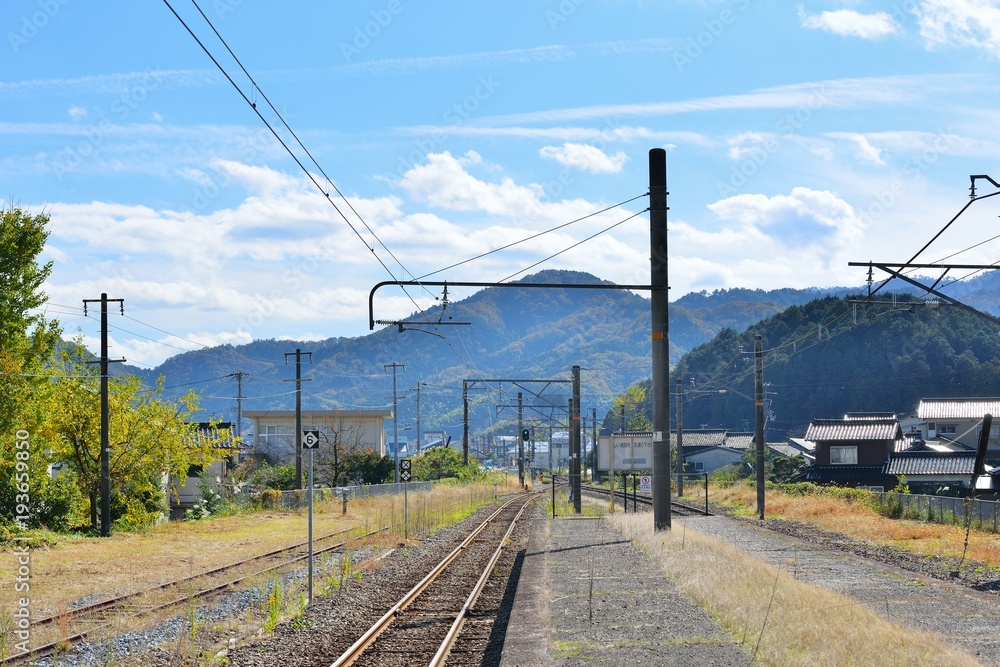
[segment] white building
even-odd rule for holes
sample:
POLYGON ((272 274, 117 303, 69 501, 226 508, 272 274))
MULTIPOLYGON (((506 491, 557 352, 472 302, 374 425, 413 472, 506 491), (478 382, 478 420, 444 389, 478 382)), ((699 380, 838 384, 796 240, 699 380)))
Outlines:
MULTIPOLYGON (((301 415, 302 430, 320 430, 320 449, 325 443, 336 442, 352 448, 373 449, 382 457, 387 454, 384 423, 393 416, 392 410, 302 410, 301 415)), ((295 410, 276 411, 244 411, 243 416, 253 420, 253 436, 251 442, 253 451, 278 464, 295 463, 295 410)))

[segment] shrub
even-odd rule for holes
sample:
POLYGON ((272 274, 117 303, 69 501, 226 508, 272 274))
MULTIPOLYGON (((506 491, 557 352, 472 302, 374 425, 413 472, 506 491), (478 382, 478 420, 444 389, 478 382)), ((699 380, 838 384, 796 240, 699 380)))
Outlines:
POLYGON ((261 489, 292 490, 296 488, 295 465, 273 466, 265 463, 252 473, 250 480, 251 484, 254 488, 261 489))

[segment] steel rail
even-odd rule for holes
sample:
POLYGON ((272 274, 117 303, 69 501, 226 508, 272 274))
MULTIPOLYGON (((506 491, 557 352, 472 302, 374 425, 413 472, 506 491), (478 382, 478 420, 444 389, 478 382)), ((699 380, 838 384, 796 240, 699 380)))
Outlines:
MULTIPOLYGON (((627 492, 623 493, 617 489, 614 491, 616 500, 621 499, 626 501, 635 499, 642 504, 647 505, 652 505, 652 498, 645 495, 640 495, 630 496, 627 492)), ((711 516, 711 512, 707 512, 704 508, 698 507, 674 500, 671 500, 671 505, 686 510, 706 516, 711 516)), ((610 495, 610 491, 601 487, 584 485, 582 489, 590 493, 600 494, 606 496, 610 495)))
MULTIPOLYGON (((304 554, 261 570, 212 586, 189 595, 179 597, 161 604, 134 612, 133 616, 143 616, 192 600, 202 598, 255 577, 275 571, 308 558, 308 554, 304 554)), ((70 645, 80 644, 96 631, 112 626, 113 622, 107 621, 41 646, 36 647, 27 652, 23 652, 0 660, 0 664, 15 664, 29 659, 33 660, 50 656, 70 645)), ((387 527, 379 529, 315 551, 313 556, 337 549, 353 541, 373 536, 386 531, 387 527)), ((162 587, 155 587, 136 593, 130 594, 119 599, 136 597, 144 593, 162 590, 162 587)), ((242 564, 266 557, 264 556, 248 559, 238 564, 242 564)), ((195 575, 191 578, 196 578, 204 575, 195 575)), ((277 550, 269 555, 282 552, 277 550)), ((328 537, 339 534, 335 533, 327 536, 328 537)), ((113 605, 106 605, 103 609, 113 605)))
POLYGON ((364 650, 370 646, 391 624, 402 611, 421 595, 424 591, 479 534, 505 510, 510 506, 523 498, 522 494, 509 500, 501 506, 474 530, 451 552, 446 556, 418 583, 398 601, 331 665, 331 667, 347 667, 359 659, 364 650))
POLYGON ((462 608, 457 615, 442 644, 429 664, 429 667, 440 667, 445 664, 446 659, 458 638, 472 608, 476 602, 504 548, 511 536, 519 520, 530 504, 530 500, 520 509, 484 569, 479 579, 462 608))
MULTIPOLYGON (((36 627, 49 624, 57 621, 71 620, 84 615, 109 608, 128 600, 153 592, 188 583, 199 578, 211 576, 229 570, 234 569, 255 561, 273 557, 288 551, 307 546, 308 542, 301 542, 264 553, 236 562, 224 565, 179 579, 97 602, 68 610, 62 614, 56 614, 32 621, 31 626, 36 627)), ((314 539, 321 541, 355 530, 351 528, 334 532, 314 539)))

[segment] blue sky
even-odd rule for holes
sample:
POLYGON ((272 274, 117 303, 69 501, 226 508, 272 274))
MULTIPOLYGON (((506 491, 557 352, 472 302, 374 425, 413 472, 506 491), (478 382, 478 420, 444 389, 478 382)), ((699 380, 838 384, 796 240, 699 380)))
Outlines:
MULTIPOLYGON (((80 0, 6 0, 0 8, 4 29, 0 76, 0 174, 10 200, 53 218, 46 257, 56 263, 46 292, 66 330, 96 340, 98 324, 78 311, 83 298, 124 298, 127 320, 114 322, 112 354, 148 366, 184 349, 263 338, 317 339, 367 334, 367 295, 377 281, 421 276, 646 193, 648 149, 667 148, 670 198, 670 278, 673 299, 696 289, 861 285, 866 274, 848 261, 905 261, 967 202, 969 174, 999 175, 1000 12, 998 3, 953 0, 803 3, 630 0, 290 2, 199 0, 202 9, 259 86, 256 91, 189 0, 170 1, 267 121, 278 124, 269 99, 348 202, 321 194, 162 1, 93 3, 80 0)), ((435 279, 494 281, 544 268, 583 270, 620 283, 648 283, 648 215, 617 224, 646 208, 640 199, 440 274, 435 279)), ((921 259, 938 260, 994 236, 1000 204, 992 198, 974 205, 921 259)), ((434 302, 430 291, 379 292, 376 317, 397 319, 434 302)), ((995 241, 961 254, 957 262, 994 262, 995 241)), ((315 177, 320 171, 295 149, 315 177)))

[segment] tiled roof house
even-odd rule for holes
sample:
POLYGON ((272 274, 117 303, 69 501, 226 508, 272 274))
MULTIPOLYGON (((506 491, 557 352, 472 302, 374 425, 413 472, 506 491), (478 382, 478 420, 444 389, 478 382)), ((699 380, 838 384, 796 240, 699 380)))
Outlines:
POLYGON ((806 480, 848 486, 892 487, 895 481, 885 474, 885 466, 896 446, 904 438, 896 416, 874 413, 849 413, 840 419, 815 419, 810 423, 804 439, 816 443, 815 465, 811 467, 806 476, 806 480))

